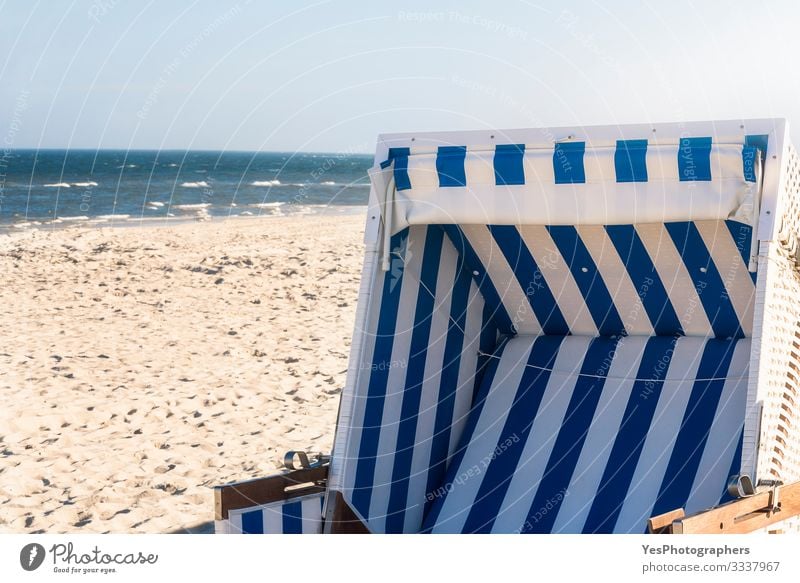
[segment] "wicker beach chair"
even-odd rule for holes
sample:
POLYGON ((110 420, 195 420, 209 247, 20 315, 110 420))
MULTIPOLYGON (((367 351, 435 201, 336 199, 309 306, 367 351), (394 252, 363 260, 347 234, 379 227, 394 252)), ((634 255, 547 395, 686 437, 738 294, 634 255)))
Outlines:
POLYGON ((379 138, 366 231, 366 253, 347 383, 342 396, 333 455, 276 477, 217 488, 218 532, 297 532, 299 507, 312 515, 301 531, 397 533, 563 533, 734 532, 798 530, 800 510, 800 250, 800 163, 782 119, 726 122, 390 135, 379 138), (287 521, 264 517, 264 505, 279 516, 290 505, 287 521))

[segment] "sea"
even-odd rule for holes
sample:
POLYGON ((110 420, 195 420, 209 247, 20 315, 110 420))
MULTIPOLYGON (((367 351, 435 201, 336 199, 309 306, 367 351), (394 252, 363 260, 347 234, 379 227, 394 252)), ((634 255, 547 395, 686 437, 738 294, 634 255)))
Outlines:
POLYGON ((77 224, 107 226, 153 220, 206 220, 216 217, 274 216, 301 213, 355 212, 367 204, 369 189, 367 170, 372 165, 372 156, 364 154, 206 151, 37 150, 0 150, 0 228, 10 229, 77 224))

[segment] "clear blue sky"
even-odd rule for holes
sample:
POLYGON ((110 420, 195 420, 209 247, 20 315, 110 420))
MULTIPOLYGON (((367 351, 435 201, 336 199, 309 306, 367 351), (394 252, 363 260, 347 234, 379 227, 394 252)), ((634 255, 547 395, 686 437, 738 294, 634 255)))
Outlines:
POLYGON ((598 2, 457 1, 353 2, 220 1, 44 0, 2 2, 0 11, 0 142, 14 147, 153 148, 340 151, 370 151, 378 132, 787 116, 800 131, 800 12, 797 2, 696 1, 598 2))

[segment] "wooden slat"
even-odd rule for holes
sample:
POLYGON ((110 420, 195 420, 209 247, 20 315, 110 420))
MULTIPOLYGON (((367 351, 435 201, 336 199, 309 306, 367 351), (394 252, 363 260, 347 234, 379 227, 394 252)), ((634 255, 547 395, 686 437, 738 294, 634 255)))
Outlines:
MULTIPOLYGON (((750 497, 739 499, 712 509, 674 520, 672 524, 672 532, 676 534, 740 534, 752 532, 800 514, 800 482, 779 487, 779 512, 769 511, 770 491, 765 491, 750 497)), ((660 519, 667 515, 661 515, 650 520, 660 519)))
POLYGON ((674 521, 684 518, 685 514, 684 509, 680 508, 651 518, 648 521, 648 532, 651 534, 672 534, 672 525, 674 521))
POLYGON ((321 493, 325 491, 328 472, 328 465, 314 468, 296 470, 273 476, 214 487, 215 503, 215 520, 224 520, 228 518, 229 511, 242 508, 246 508, 315 493, 321 493))

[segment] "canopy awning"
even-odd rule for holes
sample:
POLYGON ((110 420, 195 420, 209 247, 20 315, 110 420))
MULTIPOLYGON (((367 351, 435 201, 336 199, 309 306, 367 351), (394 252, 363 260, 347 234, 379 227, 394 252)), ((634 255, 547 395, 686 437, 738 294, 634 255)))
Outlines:
POLYGON ((649 145, 647 140, 620 140, 612 147, 589 147, 585 142, 573 141, 555 143, 552 148, 528 147, 524 144, 507 144, 490 147, 442 146, 435 148, 392 148, 386 161, 369 172, 380 201, 384 217, 392 233, 414 224, 573 225, 604 225, 730 219, 752 225, 757 217, 762 159, 756 146, 745 143, 713 143, 711 137, 683 138, 673 145, 649 145))

